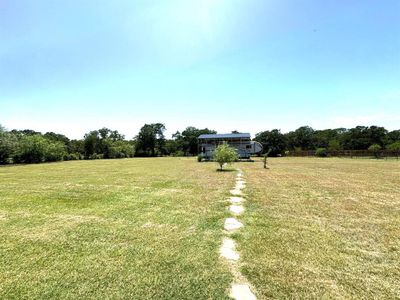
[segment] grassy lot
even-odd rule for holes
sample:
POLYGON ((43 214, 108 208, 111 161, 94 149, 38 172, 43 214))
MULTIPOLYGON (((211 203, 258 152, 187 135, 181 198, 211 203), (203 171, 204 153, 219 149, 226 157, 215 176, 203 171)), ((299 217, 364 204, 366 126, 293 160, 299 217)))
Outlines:
POLYGON ((361 298, 389 299, 400 298, 400 161, 304 158, 270 159, 270 170, 263 170, 261 162, 241 164, 248 182, 247 212, 242 218, 246 225, 245 230, 235 236, 239 241, 239 249, 244 260, 242 271, 256 288, 260 299, 273 298, 361 298))
MULTIPOLYGON (((227 266, 218 258, 224 218, 228 215, 226 208, 228 193, 234 184, 235 172, 216 172, 216 163, 197 163, 195 159, 159 158, 65 162, 61 163, 5 167, 0 167, 0 299, 46 299, 50 298, 71 299, 127 298, 132 299, 227 299, 232 277, 227 266)), ((237 164, 244 172, 247 182, 246 213, 240 218, 245 224, 245 228, 235 235, 242 258, 242 271, 257 290, 259 298, 400 298, 400 161, 299 158, 270 159, 270 170, 263 170, 261 161, 237 164)))
POLYGON ((228 193, 234 182, 235 172, 217 173, 215 164, 199 164, 194 159, 161 158, 157 159, 139 159, 66 162, 62 163, 5 167, 0 167, 0 299, 7 299, 46 299, 50 298, 67 299, 102 299, 106 298, 153 299, 225 299, 232 279, 228 269, 220 260, 218 251, 222 238, 222 230, 228 193))

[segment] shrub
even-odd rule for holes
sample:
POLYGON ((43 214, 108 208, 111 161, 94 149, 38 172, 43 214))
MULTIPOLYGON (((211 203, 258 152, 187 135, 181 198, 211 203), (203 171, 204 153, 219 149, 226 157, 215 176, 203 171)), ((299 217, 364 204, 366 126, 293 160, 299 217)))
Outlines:
POLYGON ((203 158, 202 155, 199 154, 197 157, 197 161, 200 162, 201 162, 203 158))
POLYGON ((79 160, 81 159, 81 155, 78 153, 69 153, 64 156, 64 160, 68 161, 75 160, 79 160))
POLYGON ((66 154, 65 147, 65 145, 61 142, 51 142, 49 140, 45 150, 44 161, 49 162, 62 161, 66 154))
POLYGON ((174 157, 181 157, 185 156, 185 153, 183 151, 179 150, 174 153, 173 154, 174 157))
POLYGON ((372 145, 367 149, 374 154, 375 158, 379 158, 380 156, 382 147, 378 144, 374 144, 372 145))
POLYGON ((319 157, 326 157, 328 156, 328 152, 326 148, 318 148, 315 153, 316 156, 319 157))
POLYGON ((400 141, 393 143, 387 146, 387 149, 394 152, 400 153, 400 141))
POLYGON ((215 161, 219 164, 221 170, 223 169, 223 165, 226 164, 230 164, 235 161, 238 160, 238 155, 236 149, 235 149, 231 147, 225 142, 224 143, 218 146, 214 152, 214 156, 213 157, 215 161))

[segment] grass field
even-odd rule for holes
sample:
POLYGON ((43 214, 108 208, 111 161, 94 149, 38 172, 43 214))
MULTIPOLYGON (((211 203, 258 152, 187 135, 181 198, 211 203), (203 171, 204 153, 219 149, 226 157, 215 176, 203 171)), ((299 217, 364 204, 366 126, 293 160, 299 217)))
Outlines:
POLYGON ((5 167, 0 168, 0 299, 46 299, 50 298, 83 299, 125 298, 130 299, 226 299, 231 279, 228 269, 220 262, 218 251, 222 237, 222 228, 225 215, 224 202, 234 181, 235 172, 216 173, 214 164, 199 164, 193 159, 162 159, 139 159, 66 162, 62 163, 5 167))
MULTIPOLYGON (((227 299, 232 278, 229 269, 219 257, 224 219, 228 216, 226 200, 234 184, 235 172, 216 172, 216 163, 197 163, 194 158, 158 158, 143 159, 83 161, 50 164, 0 167, 0 298, 115 299, 227 299)), ((263 170, 261 162, 235 164, 242 169, 247 181, 246 212, 240 219, 246 227, 235 235, 242 258, 241 265, 242 272, 255 287, 258 298, 400 298, 400 161, 298 158, 270 159, 270 170, 263 170)))
POLYGON ((249 200, 246 205, 248 209, 243 219, 247 228, 237 236, 244 261, 242 271, 256 288, 260 299, 273 298, 294 298, 391 299, 400 298, 400 162, 395 160, 390 161, 365 159, 357 160, 331 158, 327 159, 305 158, 270 159, 270 170, 262 170, 261 162, 242 165, 248 181, 248 191, 249 200))

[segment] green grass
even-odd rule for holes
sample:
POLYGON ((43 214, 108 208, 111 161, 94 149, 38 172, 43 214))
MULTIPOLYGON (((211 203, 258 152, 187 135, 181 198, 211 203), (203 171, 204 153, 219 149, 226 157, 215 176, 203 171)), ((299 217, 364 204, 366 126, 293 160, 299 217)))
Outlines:
POLYGON ((241 218, 246 225, 245 229, 236 235, 243 260, 242 271, 256 288, 259 299, 276 298, 394 299, 400 297, 400 161, 302 158, 269 159, 270 170, 263 170, 261 161, 251 164, 241 164, 248 182, 247 192, 248 197, 246 214, 241 218))
MULTIPOLYGON (((229 215, 226 208, 229 191, 234 186, 235 172, 216 172, 217 165, 213 163, 197 163, 195 158, 158 158, 146 159, 83 161, 49 164, 0 167, 0 299, 77 299, 227 299, 232 278, 229 267, 220 259, 218 251, 222 240, 224 219, 229 215)), ((235 165, 243 170, 247 181, 245 213, 240 219, 246 227, 234 235, 241 253, 241 270, 255 288, 259 299, 305 298, 380 299, 400 298, 400 161, 300 158, 269 159, 270 169, 264 170, 260 161, 235 165)))
POLYGON ((74 299, 78 298, 87 299, 226 299, 232 278, 227 267, 220 261, 218 251, 222 237, 223 220, 226 216, 225 201, 234 180, 235 172, 217 173, 215 164, 199 164, 194 159, 161 158, 157 159, 137 159, 66 162, 62 163, 4 167, 0 168, 0 299, 74 299))

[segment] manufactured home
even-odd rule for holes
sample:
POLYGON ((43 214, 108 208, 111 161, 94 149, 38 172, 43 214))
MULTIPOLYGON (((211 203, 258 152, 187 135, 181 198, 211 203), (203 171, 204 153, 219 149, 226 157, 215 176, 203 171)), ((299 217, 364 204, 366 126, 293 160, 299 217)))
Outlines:
POLYGON ((200 155, 207 159, 211 159, 213 157, 213 153, 217 146, 225 142, 227 142, 229 145, 237 150, 240 159, 248 159, 251 155, 261 153, 263 148, 261 144, 257 142, 251 140, 251 135, 248 133, 233 133, 231 134, 204 134, 199 136, 198 139, 199 151, 200 155))

